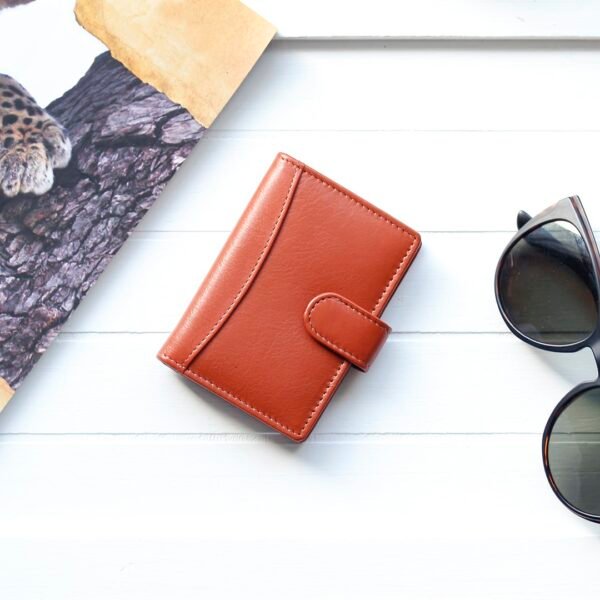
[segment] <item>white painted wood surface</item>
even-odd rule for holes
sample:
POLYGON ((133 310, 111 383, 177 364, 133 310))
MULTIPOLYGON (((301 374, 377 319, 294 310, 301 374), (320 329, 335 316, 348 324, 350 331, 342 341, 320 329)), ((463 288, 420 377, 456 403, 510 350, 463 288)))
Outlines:
POLYGON ((279 0, 247 0, 247 4, 277 24, 280 37, 301 39, 310 38, 425 38, 572 39, 597 39, 600 32, 600 6, 596 0, 488 0, 372 0, 367 4, 360 0, 306 0, 292 9, 287 2, 279 0))
MULTIPOLYGON (((287 598, 528 599, 599 598, 600 578, 597 566, 600 529, 569 514, 552 495, 542 471, 540 433, 552 408, 573 385, 596 374, 589 353, 556 356, 529 348, 507 333, 496 311, 492 287, 496 259, 511 235, 519 207, 534 212, 568 194, 581 194, 593 225, 600 228, 598 160, 600 143, 600 42, 390 41, 381 37, 595 37, 594 2, 403 2, 343 3, 347 20, 339 18, 340 2, 319 3, 319 19, 306 17, 317 6, 255 0, 266 16, 282 20, 282 37, 374 37, 373 41, 276 41, 50 349, 0 418, 0 597, 12 600, 90 598, 287 598), (163 367, 153 357, 215 256, 272 157, 280 149, 294 154, 423 232, 424 248, 385 315, 395 331, 369 374, 350 373, 307 444, 296 446, 163 367)), ((52 29, 37 27, 48 51, 43 74, 10 54, 18 15, 0 24, 1 70, 23 69, 16 74, 42 98, 52 99, 101 48, 83 43, 78 57, 68 53, 72 40, 87 38, 69 24, 62 0, 42 0, 69 32, 51 44, 52 29)))

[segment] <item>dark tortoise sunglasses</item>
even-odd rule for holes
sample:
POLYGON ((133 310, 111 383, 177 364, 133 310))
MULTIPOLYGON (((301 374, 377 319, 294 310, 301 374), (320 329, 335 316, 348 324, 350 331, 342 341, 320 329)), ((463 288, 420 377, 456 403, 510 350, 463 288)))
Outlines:
POLYGON ((600 523, 600 331, 599 325, 600 256, 591 228, 579 197, 574 196, 562 200, 534 217, 520 211, 517 219, 518 231, 502 254, 496 271, 495 282, 496 299, 502 316, 510 329, 516 336, 535 347, 555 352, 574 352, 586 347, 592 350, 598 369, 599 379, 576 386, 562 399, 551 414, 543 433, 543 462, 549 483, 560 500, 570 509, 583 518, 600 523))

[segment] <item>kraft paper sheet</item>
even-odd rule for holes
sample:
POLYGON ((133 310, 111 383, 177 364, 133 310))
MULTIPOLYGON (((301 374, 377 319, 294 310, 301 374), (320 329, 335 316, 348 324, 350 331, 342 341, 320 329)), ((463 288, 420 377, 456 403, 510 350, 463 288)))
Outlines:
POLYGON ((175 102, 182 105, 205 127, 209 127, 244 79, 275 34, 275 28, 267 21, 237 0, 77 0, 75 12, 79 24, 107 45, 113 56, 143 81, 152 85, 175 102))
POLYGON ((14 393, 14 391, 4 379, 0 376, 0 413, 8 403, 12 397, 14 393))

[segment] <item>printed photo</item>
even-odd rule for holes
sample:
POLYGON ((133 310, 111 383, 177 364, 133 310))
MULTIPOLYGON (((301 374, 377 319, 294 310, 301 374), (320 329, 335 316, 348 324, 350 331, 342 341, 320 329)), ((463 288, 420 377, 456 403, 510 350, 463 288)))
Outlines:
POLYGON ((0 41, 0 55, 10 58, 0 68, 0 272, 0 408, 5 405, 132 231, 199 140, 205 129, 185 109, 136 77, 105 50, 94 56, 90 49, 102 50, 102 46, 77 24, 70 3, 17 0, 0 0, 0 19, 16 43, 34 31, 24 29, 33 22, 40 56, 38 68, 31 51, 19 63, 19 54, 6 52, 12 41, 5 36, 0 41), (61 62, 59 81, 53 80, 48 68, 53 53, 61 62), (61 27, 60 44, 43 23, 49 22, 61 27), (60 81, 71 81, 71 85, 57 90, 60 81))

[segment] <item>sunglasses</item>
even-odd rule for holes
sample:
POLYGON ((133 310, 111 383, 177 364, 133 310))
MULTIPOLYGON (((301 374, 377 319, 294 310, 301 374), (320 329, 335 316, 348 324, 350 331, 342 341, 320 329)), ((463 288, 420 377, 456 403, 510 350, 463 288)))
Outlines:
MULTIPOLYGON (((499 309, 510 330, 522 340, 538 348, 556 352, 574 352, 584 348, 592 349, 600 375, 600 330, 599 326, 600 256, 591 228, 579 197, 573 196, 562 200, 533 218, 521 210, 517 218, 518 231, 501 256, 495 275, 495 293, 499 309)), ((543 433, 543 462, 548 481, 559 499, 570 509, 583 518, 600 523, 600 378, 577 386, 562 399, 551 414, 543 433)))

